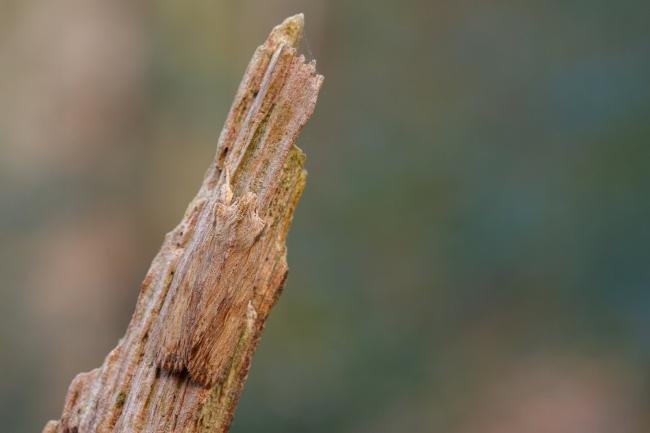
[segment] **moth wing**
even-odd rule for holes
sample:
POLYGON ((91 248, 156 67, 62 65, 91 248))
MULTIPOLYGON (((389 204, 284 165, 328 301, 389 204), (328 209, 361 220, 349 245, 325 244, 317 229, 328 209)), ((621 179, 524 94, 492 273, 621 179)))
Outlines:
POLYGON ((186 351, 182 350, 183 344, 183 336, 186 332, 187 313, 189 309, 190 297, 190 286, 186 281, 177 286, 178 287, 173 295, 168 297, 159 317, 165 318, 157 324, 157 330, 158 334, 155 339, 156 363, 159 367, 163 368, 172 372, 181 372, 187 368, 187 362, 186 351))

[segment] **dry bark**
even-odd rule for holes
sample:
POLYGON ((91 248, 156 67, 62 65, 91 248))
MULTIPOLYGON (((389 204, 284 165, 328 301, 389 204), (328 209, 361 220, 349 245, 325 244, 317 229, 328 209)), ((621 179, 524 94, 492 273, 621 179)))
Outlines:
POLYGON ((142 284, 134 313, 125 335, 109 354, 100 368, 78 375, 70 384, 61 419, 47 423, 43 433, 120 432, 224 432, 228 429, 248 371, 252 355, 271 308, 277 300, 287 273, 285 238, 297 203, 305 186, 304 155, 294 144, 301 129, 312 114, 323 77, 316 73, 314 64, 297 55, 296 46, 302 34, 303 16, 295 15, 274 28, 265 42, 256 51, 246 71, 219 139, 216 156, 210 165, 197 195, 188 207, 180 224, 167 235, 142 284))

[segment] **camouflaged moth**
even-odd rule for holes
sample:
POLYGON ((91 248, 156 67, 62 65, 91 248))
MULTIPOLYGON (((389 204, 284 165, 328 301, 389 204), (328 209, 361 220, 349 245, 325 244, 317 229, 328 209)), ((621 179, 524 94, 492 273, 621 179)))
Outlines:
POLYGON ((239 350, 249 354, 271 307, 277 298, 287 273, 285 239, 294 209, 305 185, 304 155, 294 144, 300 130, 313 111, 323 77, 316 73, 314 63, 306 63, 303 56, 298 56, 295 47, 302 29, 302 16, 297 16, 275 28, 265 43, 258 48, 248 68, 220 137, 216 160, 209 170, 203 187, 183 220, 188 222, 171 233, 179 249, 174 273, 169 277, 167 293, 153 330, 150 345, 157 366, 173 373, 187 372, 193 380, 205 386, 213 386, 225 379, 239 350))

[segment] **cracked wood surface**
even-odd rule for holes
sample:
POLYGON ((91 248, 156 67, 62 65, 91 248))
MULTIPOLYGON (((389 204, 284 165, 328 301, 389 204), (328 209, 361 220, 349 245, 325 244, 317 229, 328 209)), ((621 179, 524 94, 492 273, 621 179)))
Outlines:
POLYGON ((297 54, 296 46, 302 35, 303 19, 301 14, 289 18, 273 29, 264 44, 257 48, 242 80, 218 142, 215 159, 210 165, 197 195, 188 207, 180 224, 167 235, 142 284, 134 313, 125 335, 97 369, 78 375, 69 386, 61 420, 47 422, 43 433, 128 432, 227 432, 248 372, 251 358, 271 308, 278 298, 287 273, 285 240, 296 205, 305 186, 304 155, 294 144, 301 129, 313 112, 323 77, 316 73, 315 66, 297 54))

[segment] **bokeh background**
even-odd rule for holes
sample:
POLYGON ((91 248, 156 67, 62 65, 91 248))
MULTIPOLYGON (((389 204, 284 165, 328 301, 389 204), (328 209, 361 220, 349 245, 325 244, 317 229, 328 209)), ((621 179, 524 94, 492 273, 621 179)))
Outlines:
POLYGON ((290 278, 259 347, 232 432, 640 433, 650 431, 650 85, 650 31, 647 1, 374 0, 260 1, 1 0, 0 9, 0 415, 4 432, 39 432, 46 420, 59 417, 67 386, 76 373, 97 367, 125 330, 144 273, 166 233, 180 219, 214 153, 217 136, 249 57, 273 25, 295 12, 306 12, 307 36, 302 49, 327 77, 316 112, 298 142, 308 155, 309 181, 289 237, 290 278))

